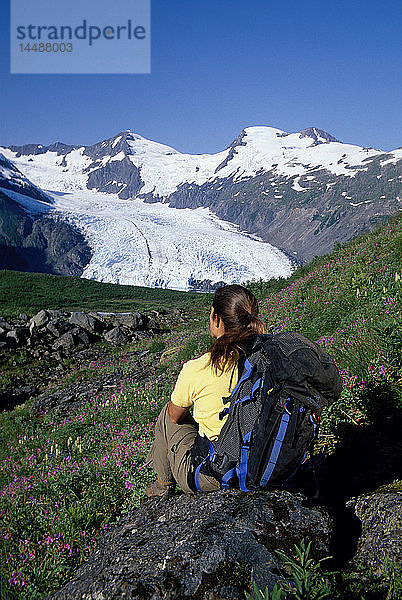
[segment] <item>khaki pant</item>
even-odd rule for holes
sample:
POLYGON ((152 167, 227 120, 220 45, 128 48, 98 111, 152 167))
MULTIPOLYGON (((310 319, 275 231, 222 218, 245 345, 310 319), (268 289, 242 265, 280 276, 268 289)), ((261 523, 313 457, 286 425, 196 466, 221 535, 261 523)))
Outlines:
MULTIPOLYGON (((162 482, 169 483, 176 482, 186 494, 195 494, 188 484, 189 473, 193 473, 194 469, 191 463, 191 449, 197 436, 198 430, 197 424, 189 413, 179 424, 171 422, 166 405, 161 411, 155 427, 155 439, 145 462, 152 467, 162 482)), ((202 491, 215 491, 220 489, 220 484, 215 478, 201 474, 199 480, 202 491)))

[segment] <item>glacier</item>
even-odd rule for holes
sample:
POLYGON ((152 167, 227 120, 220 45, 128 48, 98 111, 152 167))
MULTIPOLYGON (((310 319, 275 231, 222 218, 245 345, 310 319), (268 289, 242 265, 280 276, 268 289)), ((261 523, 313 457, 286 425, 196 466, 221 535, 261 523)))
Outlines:
POLYGON ((241 232, 235 225, 223 221, 214 216, 209 209, 176 209, 162 203, 147 204, 138 199, 122 200, 109 194, 86 190, 55 194, 53 209, 55 215, 75 225, 83 234, 92 251, 92 258, 82 273, 82 277, 103 282, 184 290, 190 289, 192 280, 233 283, 290 275, 292 268, 291 261, 284 253, 254 236, 241 232))
MULTIPOLYGON (((193 281, 211 280, 211 285, 218 282, 233 283, 290 275, 293 263, 283 252, 257 237, 241 231, 236 225, 219 219, 207 208, 189 209, 177 209, 161 202, 149 204, 138 198, 124 200, 113 194, 86 189, 87 175, 82 171, 92 161, 83 155, 84 146, 69 153, 68 169, 61 168, 60 157, 54 152, 38 155, 33 162, 26 156, 17 157, 6 148, 3 153, 14 161, 22 171, 36 185, 45 191, 52 203, 45 208, 48 216, 68 222, 78 228, 91 248, 92 257, 82 273, 83 278, 112 283, 183 290, 191 289, 193 281)), ((40 202, 13 192, 12 198, 33 214, 43 211, 40 202)))

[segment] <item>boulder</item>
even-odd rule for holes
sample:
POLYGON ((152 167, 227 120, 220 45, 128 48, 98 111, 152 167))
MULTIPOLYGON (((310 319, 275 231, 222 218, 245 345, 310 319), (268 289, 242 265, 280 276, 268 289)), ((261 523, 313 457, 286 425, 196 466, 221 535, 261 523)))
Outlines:
POLYGON ((116 327, 104 333, 104 337, 106 341, 113 345, 123 345, 128 343, 129 341, 128 337, 123 332, 120 327, 116 327))
POLYGON ((70 333, 73 335, 75 340, 80 344, 89 345, 90 341, 87 333, 85 329, 82 328, 77 326, 72 329, 70 333))
POLYGON ((37 328, 42 327, 47 324, 50 318, 49 312, 46 310, 41 310, 34 316, 30 319, 30 325, 33 323, 37 328))
POLYGON ((57 338, 72 329, 71 325, 63 319, 59 317, 55 317, 48 322, 46 326, 47 330, 51 332, 57 338))
POLYGON ((114 317, 113 322, 118 326, 122 326, 127 327, 133 330, 135 330, 143 328, 145 324, 145 317, 136 311, 135 313, 117 313, 114 317))
POLYGON ((9 343, 14 346, 20 346, 23 341, 23 337, 20 333, 20 332, 15 329, 14 330, 8 331, 6 335, 6 338, 9 343))
POLYGON ((80 312, 72 312, 69 321, 71 324, 76 325, 84 329, 93 334, 100 330, 94 317, 88 314, 80 312))
POLYGON ((177 495, 167 500, 163 497, 146 500, 143 505, 120 520, 118 524, 101 538, 98 548, 65 586, 52 596, 53 600, 108 600, 114 598, 131 598, 141 600, 170 600, 184 598, 196 598, 200 600, 212 600, 234 598, 244 599, 244 592, 250 590, 252 578, 261 589, 272 588, 284 575, 281 562, 275 553, 276 548, 293 554, 295 543, 299 544, 303 537, 312 541, 315 558, 322 557, 328 553, 332 528, 332 522, 326 509, 318 507, 310 508, 304 505, 303 498, 284 491, 244 494, 237 491, 219 492, 194 496, 177 495))
POLYGON ((376 492, 353 499, 348 502, 348 507, 352 508, 362 524, 362 530, 356 553, 352 561, 352 566, 369 568, 378 573, 382 573, 384 569, 384 562, 386 558, 397 564, 402 565, 402 492, 376 492))
POLYGON ((88 314, 95 319, 96 323, 96 326, 100 329, 105 329, 107 325, 106 321, 104 317, 101 313, 95 312, 89 312, 88 314))
POLYGON ((76 345, 75 341, 72 334, 69 331, 58 338, 54 344, 52 346, 53 350, 57 350, 61 349, 64 351, 69 351, 74 349, 76 345))
POLYGON ((57 317, 67 319, 70 313, 68 313, 62 310, 58 309, 49 309, 48 312, 50 314, 51 318, 55 318, 57 317))

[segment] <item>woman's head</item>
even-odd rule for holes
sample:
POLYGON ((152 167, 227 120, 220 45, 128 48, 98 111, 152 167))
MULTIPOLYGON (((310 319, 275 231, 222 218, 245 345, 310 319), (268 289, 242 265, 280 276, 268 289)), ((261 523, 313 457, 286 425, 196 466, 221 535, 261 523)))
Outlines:
POLYGON ((259 311, 257 299, 250 291, 239 285, 229 285, 216 289, 212 305, 210 318, 211 334, 217 338, 210 350, 211 357, 210 362, 215 369, 222 369, 228 364, 234 364, 238 358, 238 345, 240 341, 253 334, 266 332, 265 325, 258 315, 259 311))
POLYGON ((241 331, 249 329, 253 332, 258 333, 262 322, 258 316, 259 309, 257 300, 253 294, 245 288, 239 285, 228 285, 217 289, 214 295, 211 312, 222 320, 225 332, 228 333, 232 331, 241 331))

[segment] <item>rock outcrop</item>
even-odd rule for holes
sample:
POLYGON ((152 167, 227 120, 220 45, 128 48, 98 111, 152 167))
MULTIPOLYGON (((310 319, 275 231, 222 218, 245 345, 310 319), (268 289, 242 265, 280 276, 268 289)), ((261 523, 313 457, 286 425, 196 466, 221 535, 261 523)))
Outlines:
POLYGON ((274 550, 280 549, 292 553, 294 545, 304 537, 311 540, 316 559, 328 554, 331 536, 332 522, 327 510, 321 507, 308 508, 303 502, 303 498, 283 491, 246 494, 236 491, 210 493, 193 497, 182 495, 167 499, 163 498, 149 499, 138 509, 132 511, 102 538, 97 549, 69 583, 53 596, 52 600, 110 600, 120 598, 151 600, 193 598, 209 600, 244 598, 244 592, 250 589, 253 579, 261 589, 271 588, 286 574, 274 550))
POLYGON ((369 568, 376 572, 381 573, 384 568, 385 559, 402 566, 402 492, 376 492, 361 496, 348 502, 348 506, 353 508, 356 515, 362 523, 362 532, 358 544, 357 551, 352 562, 352 566, 369 568))
POLYGON ((165 315, 153 310, 150 315, 141 314, 137 312, 132 313, 68 312, 60 310, 41 310, 29 320, 26 315, 20 315, 18 319, 6 319, 0 316, 0 349, 14 349, 18 347, 24 347, 35 356, 39 357, 45 353, 68 355, 78 348, 86 347, 95 342, 103 340, 115 346, 129 343, 145 335, 167 331, 165 315))
MULTIPOLYGON (((110 600, 126 598, 138 600, 183 600, 188 597, 197 600, 242 600, 254 581, 263 591, 267 585, 270 590, 288 574, 275 551, 280 549, 293 556, 295 544, 299 545, 302 538, 312 542, 313 556, 316 560, 331 553, 331 545, 336 535, 331 514, 325 506, 310 506, 303 496, 283 491, 244 493, 233 490, 189 497, 182 494, 169 499, 161 498, 149 499, 122 519, 101 538, 98 548, 67 584, 47 600, 110 600)), ((363 590, 367 584, 364 574, 368 568, 381 577, 386 559, 397 565, 402 563, 401 524, 401 492, 378 492, 357 497, 348 503, 362 523, 362 530, 356 553, 350 564, 356 578, 360 568, 364 569, 361 584, 363 590)))
MULTIPOLYGON (((73 359, 75 363, 91 360, 98 360, 107 353, 106 347, 97 342, 105 342, 109 347, 130 344, 142 338, 169 332, 171 323, 184 320, 182 314, 176 308, 169 311, 153 311, 149 314, 131 313, 98 313, 68 312, 60 310, 41 310, 30 319, 24 314, 20 314, 18 318, 8 318, 0 317, 0 364, 6 360, 4 350, 12 354, 22 351, 43 362, 44 366, 41 373, 28 382, 24 379, 14 376, 8 388, 0 390, 0 409, 9 410, 41 391, 51 375, 65 371, 64 358, 73 359)), ((56 403, 70 405, 71 399, 60 398, 56 403)), ((74 391, 75 399, 82 401, 85 396, 74 391)), ((40 408, 53 408, 53 401, 40 408)))

